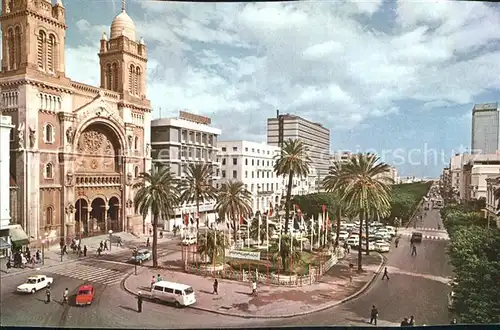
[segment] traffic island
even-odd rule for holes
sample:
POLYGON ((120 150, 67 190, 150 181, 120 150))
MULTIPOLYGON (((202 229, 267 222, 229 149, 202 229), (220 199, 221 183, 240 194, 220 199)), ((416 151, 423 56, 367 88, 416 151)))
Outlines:
POLYGON ((251 283, 219 279, 218 295, 213 294, 213 278, 205 277, 162 269, 157 270, 142 266, 137 275, 131 274, 125 278, 121 285, 129 294, 137 295, 139 291, 147 299, 150 295, 151 279, 159 275, 163 280, 185 284, 192 286, 195 291, 197 302, 189 308, 230 316, 246 318, 287 318, 309 314, 333 307, 356 297, 366 290, 383 267, 384 261, 383 257, 378 253, 363 257, 363 266, 364 272, 358 273, 349 269, 349 264, 354 262, 356 257, 353 253, 331 268, 319 281, 311 285, 299 288, 293 287, 270 286, 262 284, 257 287, 257 295, 252 295, 251 283))

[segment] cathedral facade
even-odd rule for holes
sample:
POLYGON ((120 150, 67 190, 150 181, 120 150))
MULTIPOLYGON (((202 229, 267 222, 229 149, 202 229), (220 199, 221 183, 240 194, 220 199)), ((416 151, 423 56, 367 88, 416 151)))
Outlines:
POLYGON ((0 19, 2 35, 2 55, 0 81, 2 115, 12 117, 13 128, 10 140, 11 155, 10 159, 11 211, 12 224, 21 224, 31 241, 47 238, 53 240, 123 231, 142 233, 147 220, 136 214, 133 203, 134 193, 132 185, 139 173, 150 170, 150 135, 151 105, 146 96, 146 74, 147 52, 144 40, 136 40, 134 23, 123 8, 112 22, 109 36, 103 32, 98 52, 100 68, 81 68, 81 70, 100 70, 100 88, 70 80, 65 74, 65 50, 66 12, 61 0, 54 4, 49 0, 2 0, 2 13, 0 19))

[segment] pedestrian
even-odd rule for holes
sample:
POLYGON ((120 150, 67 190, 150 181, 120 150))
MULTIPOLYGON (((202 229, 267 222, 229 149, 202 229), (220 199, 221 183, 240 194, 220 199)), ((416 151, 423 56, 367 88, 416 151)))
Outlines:
POLYGON ((163 231, 160 231, 160 238, 163 239, 163 231))
POLYGON ((87 253, 87 249, 86 245, 84 245, 83 252, 83 256, 86 257, 87 253))
POLYGON ((37 250, 36 255, 35 253, 36 258, 36 262, 39 263, 41 262, 41 255, 40 250, 37 250))
POLYGON ((138 313, 142 313, 142 308, 143 300, 140 290, 138 293, 137 299, 137 303, 138 313))
POLYGON ((104 251, 108 250, 107 241, 104 241, 104 251))
POLYGON ((62 254, 68 254, 67 250, 67 246, 64 244, 62 248, 62 254))
POLYGON ((416 245, 413 245, 412 248, 411 256, 416 256, 417 254, 417 252, 416 245))
POLYGON ((147 238, 146 247, 149 247, 150 245, 150 241, 149 237, 147 238))
POLYGON ((401 327, 406 326, 408 326, 409 325, 408 320, 407 318, 404 318, 400 325, 401 327))
POLYGON ((219 280, 215 279, 213 285, 213 294, 219 295, 218 294, 218 281, 219 280))
POLYGON ((97 256, 100 257, 101 255, 102 250, 100 246, 97 250, 97 256))
POLYGON ((151 291, 153 289, 154 285, 156 282, 155 276, 152 276, 151 285, 151 291))
POLYGON ((149 235, 152 236, 153 232, 153 231, 150 227, 149 231, 149 235))
POLYGON ((156 282, 158 282, 162 281, 162 279, 160 275, 161 274, 157 274, 157 277, 156 282))
POLYGON ((414 326, 415 324, 415 320, 413 315, 411 315, 409 320, 408 323, 409 326, 414 326))
POLYGON ((255 296, 257 295, 257 283, 255 279, 252 282, 252 295, 255 296))
POLYGON ((388 271, 386 266, 384 269, 383 277, 382 275, 382 280, 384 280, 384 278, 388 278, 386 279, 389 280, 388 271))
POLYGON ((63 293, 63 304, 68 304, 68 296, 69 292, 68 288, 66 288, 63 293))
POLYGON ((10 257, 9 257, 6 264, 7 270, 8 273, 9 271, 10 270, 12 266, 11 264, 10 257))
POLYGON ((104 247, 104 244, 102 240, 99 245, 99 246, 101 250, 102 251, 104 247))
POLYGON ((395 246, 397 249, 399 242, 399 238, 398 236, 395 240, 395 246))
POLYGON ((451 324, 457 324, 457 319, 455 318, 453 318, 450 323, 451 324))
POLYGON ((370 317, 370 324, 378 325, 377 324, 378 314, 378 310, 375 305, 373 305, 371 310, 370 317))
POLYGON ((51 301, 51 295, 50 286, 47 286, 46 291, 46 303, 50 303, 51 301))

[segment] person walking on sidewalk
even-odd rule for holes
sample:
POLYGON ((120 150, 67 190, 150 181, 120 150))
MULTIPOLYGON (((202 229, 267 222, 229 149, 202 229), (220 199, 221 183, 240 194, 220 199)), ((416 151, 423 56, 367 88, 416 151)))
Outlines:
POLYGON ((148 236, 146 243, 146 247, 149 247, 150 245, 150 240, 148 236))
POLYGON ((158 282, 162 281, 162 279, 160 275, 161 274, 157 274, 156 282, 158 282))
POLYGON ((370 317, 370 324, 378 325, 377 324, 378 314, 378 310, 375 305, 373 305, 371 310, 370 317))
POLYGON ((218 281, 219 280, 215 279, 213 285, 213 294, 218 295, 218 281))
POLYGON ((142 313, 142 309, 143 299, 140 291, 139 290, 137 297, 137 305, 138 313, 142 313))
POLYGON ((84 245, 83 252, 83 256, 86 257, 87 253, 87 249, 86 245, 84 245))
POLYGON ((388 271, 386 266, 384 269, 383 277, 382 275, 382 280, 384 280, 384 278, 388 278, 386 279, 389 280, 388 271))
POLYGON ((399 244, 399 238, 398 236, 395 240, 395 247, 397 248, 399 244))
POLYGON ((408 325, 410 326, 414 326, 415 324, 415 320, 413 315, 411 315, 409 320, 408 321, 408 325))
POLYGON ((251 284, 252 286, 252 295, 255 296, 257 295, 257 283, 255 279, 253 279, 251 284))
POLYGON ((36 259, 37 264, 41 262, 41 255, 40 250, 37 250, 36 255, 35 253, 36 259))
POLYGON ((156 282, 155 276, 152 276, 151 285, 151 290, 152 290, 156 282))
POLYGON ((102 250, 100 246, 97 250, 97 257, 100 257, 101 255, 102 250))
POLYGON ((412 249, 411 256, 416 256, 417 254, 417 252, 416 245, 412 245, 412 249))
MULTIPOLYGON (((107 241, 104 241, 104 251, 108 250, 107 241)), ((111 245, 111 242, 110 243, 111 245)))

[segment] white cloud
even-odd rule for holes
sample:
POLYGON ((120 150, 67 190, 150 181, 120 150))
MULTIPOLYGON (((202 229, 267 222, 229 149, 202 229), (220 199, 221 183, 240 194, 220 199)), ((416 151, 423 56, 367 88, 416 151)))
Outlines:
MULTIPOLYGON (((333 129, 350 129, 369 122, 369 118, 389 116, 401 111, 398 104, 409 99, 421 103, 422 111, 436 107, 470 103, 486 89, 500 90, 500 52, 500 18, 498 10, 480 3, 454 2, 428 2, 398 1, 395 22, 387 15, 387 22, 380 18, 383 2, 367 0, 351 2, 250 3, 246 4, 197 4, 150 2, 139 2, 143 12, 129 13, 136 23, 138 35, 145 38, 148 49, 148 95, 156 109, 162 107, 163 116, 184 109, 212 116, 225 133, 233 137, 258 137, 265 133, 266 117, 273 116, 276 108, 284 112, 296 112, 333 129), (392 27, 380 31, 365 22, 376 19, 392 27)), ((94 26, 82 19, 75 24, 86 41, 78 48, 68 50, 68 70, 71 77, 97 85, 99 70, 88 72, 79 69, 82 63, 95 66, 98 62, 96 44, 103 30, 110 30, 106 25, 94 26)))

